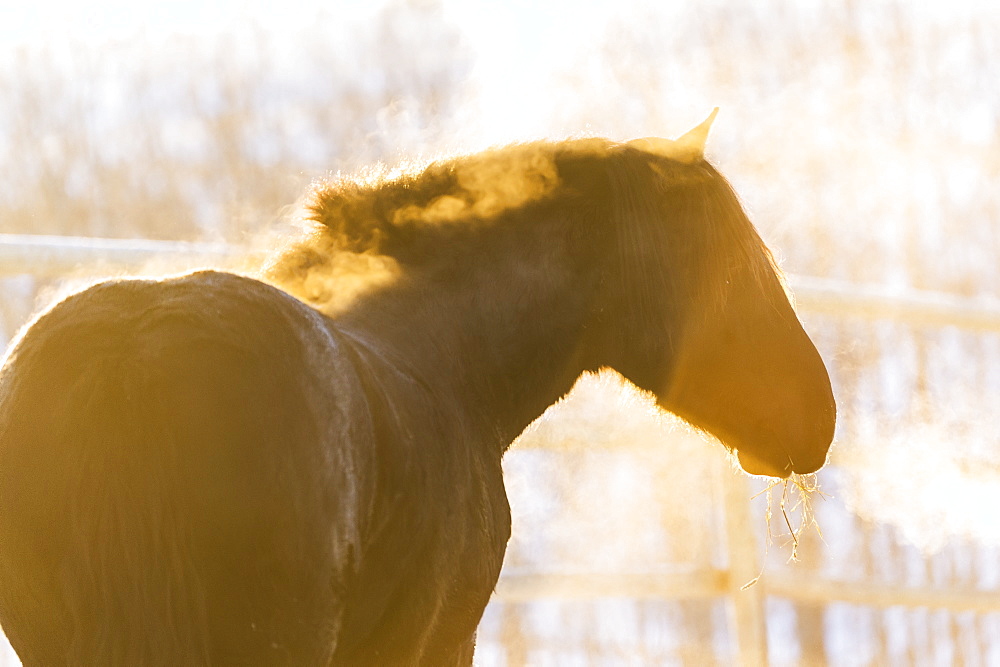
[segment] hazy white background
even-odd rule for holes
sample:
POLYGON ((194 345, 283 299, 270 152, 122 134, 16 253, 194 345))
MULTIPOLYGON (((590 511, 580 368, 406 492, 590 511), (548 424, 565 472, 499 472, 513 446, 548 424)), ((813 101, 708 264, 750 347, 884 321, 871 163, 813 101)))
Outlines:
MULTIPOLYGON (((990 2, 820 1, 664 2, 389 0, 382 2, 3 2, 0 6, 0 232, 250 242, 263 230, 279 229, 310 181, 334 171, 536 138, 595 134, 619 138, 678 135, 721 106, 707 153, 736 186, 766 240, 790 272, 897 291, 934 290, 969 298, 1000 298, 1000 5, 990 2)), ((803 545, 803 570, 840 580, 988 590, 999 589, 1000 444, 993 417, 1000 400, 1000 340, 997 335, 803 314, 832 370, 842 414, 837 445, 820 484, 834 496, 818 509, 826 540, 803 545)), ((632 569, 718 561, 718 526, 705 467, 719 451, 676 435, 632 395, 604 381, 588 384, 531 435, 536 444, 594 441, 590 452, 546 454, 527 445, 508 461, 516 523, 509 563, 515 567, 632 569), (638 440, 663 458, 626 452, 638 440)), ((536 664, 725 663, 730 636, 721 606, 668 602, 644 605, 626 601, 493 606, 484 623, 481 659, 487 665, 526 656, 536 664)), ((817 609, 773 598, 769 634, 775 664, 984 663, 1000 659, 998 616, 830 605, 817 609)), ((0 338, 8 338, 36 306, 42 281, 22 276, 0 279, 0 338)), ((780 576, 789 552, 773 547, 765 559, 770 576, 780 576)))

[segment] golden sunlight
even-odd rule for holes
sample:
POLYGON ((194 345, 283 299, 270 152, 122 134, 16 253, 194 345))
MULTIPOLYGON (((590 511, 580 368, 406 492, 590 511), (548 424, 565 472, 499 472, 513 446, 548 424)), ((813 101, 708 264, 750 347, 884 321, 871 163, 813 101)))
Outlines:
MULTIPOLYGON (((783 0, 684 2, 569 0, 345 0, 183 0, 168 2, 37 0, 4 7, 0 37, 0 350, 47 306, 108 276, 177 274, 205 265, 261 276, 328 315, 343 314, 363 296, 423 273, 379 247, 394 230, 414 234, 437 223, 494 218, 564 192, 556 157, 530 149, 532 140, 605 137, 645 151, 644 160, 676 158, 674 139, 720 108, 703 156, 725 176, 783 271, 801 323, 827 366, 837 402, 836 441, 819 473, 782 479, 744 475, 734 454, 610 370, 582 375, 571 392, 533 421, 502 460, 514 528, 498 583, 479 625, 475 665, 582 664, 1000 664, 1000 437, 992 420, 1000 398, 1000 207, 1000 17, 992 0, 841 2, 783 0), (338 202, 330 203, 326 227, 308 208, 340 185, 360 193, 358 209, 392 219, 348 251, 329 233, 338 202), (473 154, 439 178, 453 188, 419 200, 369 202, 374 184, 416 178, 429 160, 473 154), (528 143, 496 162, 487 148, 528 143)), ((510 271, 519 280, 561 263, 557 242, 574 240, 601 208, 588 201, 542 259, 510 271)), ((454 260, 464 311, 497 315, 500 301, 472 291, 481 265, 454 260)), ((745 375, 764 355, 731 355, 747 326, 722 330, 716 364, 745 375)), ((778 428, 755 417, 763 449, 787 453, 810 439, 807 425, 782 442, 778 428)), ((402 322, 416 308, 414 288, 382 333, 417 338, 402 322)), ((538 296, 504 275, 489 285, 516 304, 538 296)), ((484 328, 508 345, 530 323, 512 317, 484 328)), ((635 301, 658 301, 675 283, 649 280, 635 301)), ((718 387, 710 408, 735 414, 738 401, 718 387)), ((735 296, 740 274, 718 256, 729 272, 719 306, 735 296)), ((675 186, 659 163, 649 162, 659 194, 675 186)), ((577 193, 584 202, 603 181, 584 173, 577 193)), ((792 405, 805 405, 787 381, 772 392, 792 405)), ((547 303, 546 314, 579 298, 581 287, 547 303)), ((781 375, 772 364, 752 376, 757 388, 781 375)), ((525 368, 572 351, 554 344, 525 368)), ((699 150, 679 162, 708 174, 699 150)), ((464 237, 441 235, 440 245, 461 249, 464 237)), ((511 239, 499 235, 475 247, 499 248, 511 239)), ((514 391, 497 391, 495 403, 518 399, 514 391)), ((649 243, 636 262, 667 247, 649 243)), ((483 338, 482 358, 501 354, 483 338)), ((697 254, 679 241, 678 258, 697 254)), ((433 335, 452 334, 459 317, 433 335)), ((20 664, 9 649, 0 664, 20 664)))

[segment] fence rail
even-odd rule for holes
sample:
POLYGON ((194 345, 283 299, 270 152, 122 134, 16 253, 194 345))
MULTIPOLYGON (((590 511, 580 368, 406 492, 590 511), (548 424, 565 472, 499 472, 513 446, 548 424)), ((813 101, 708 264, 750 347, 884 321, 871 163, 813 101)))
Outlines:
MULTIPOLYGON (((496 593, 501 599, 511 602, 526 602, 540 597, 570 600, 582 600, 609 597, 625 597, 639 599, 675 598, 680 599, 701 599, 727 596, 748 583, 725 569, 691 568, 653 574, 573 573, 521 573, 505 574, 498 583, 496 593)), ((957 612, 1000 613, 1000 591, 965 589, 897 586, 855 581, 824 579, 789 571, 777 575, 767 574, 753 587, 759 587, 764 594, 810 603, 828 603, 833 601, 864 606, 883 607, 897 606, 942 609, 957 612)))
MULTIPOLYGON (((859 318, 896 320, 919 326, 953 326, 970 330, 1000 332, 1000 298, 972 298, 937 292, 860 285, 843 281, 791 275, 788 279, 799 308, 809 312, 859 318)), ((0 234, 0 276, 24 274, 58 276, 91 264, 136 266, 155 258, 169 256, 201 258, 208 262, 229 260, 244 253, 246 249, 223 243, 189 242, 136 239, 116 239, 58 236, 0 234)))
POLYGON ((1000 332, 1000 299, 963 297, 945 293, 912 289, 900 290, 811 277, 792 276, 788 278, 798 307, 809 312, 872 319, 886 319, 902 321, 915 326, 943 327, 950 326, 976 331, 1000 332))
POLYGON ((921 607, 959 612, 992 613, 1000 612, 1000 591, 972 589, 938 588, 921 588, 878 584, 869 582, 839 581, 801 575, 790 570, 767 582, 767 594, 800 601, 825 604, 834 601, 863 606, 884 607, 896 606, 909 607, 921 607))
POLYGON ((28 274, 49 277, 63 275, 87 265, 137 266, 156 258, 175 256, 203 258, 207 261, 223 261, 240 254, 241 248, 222 243, 189 242, 134 239, 116 239, 58 236, 0 234, 0 276, 28 274))

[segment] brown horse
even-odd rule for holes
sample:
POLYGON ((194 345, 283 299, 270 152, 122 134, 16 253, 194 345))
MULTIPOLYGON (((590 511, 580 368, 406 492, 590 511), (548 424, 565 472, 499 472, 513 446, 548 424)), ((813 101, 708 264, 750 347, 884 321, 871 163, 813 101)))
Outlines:
POLYGON ((497 580, 511 526, 500 461, 510 442, 588 370, 610 367, 737 452, 747 472, 780 476, 812 472, 824 464, 836 413, 826 368, 793 311, 771 258, 725 179, 701 157, 706 125, 676 142, 645 140, 623 144, 594 140, 526 144, 433 164, 418 174, 331 183, 316 190, 311 208, 317 229, 274 260, 264 281, 209 270, 163 280, 110 280, 75 294, 43 313, 11 348, 0 377, 0 622, 25 664, 471 664, 476 626, 497 580))

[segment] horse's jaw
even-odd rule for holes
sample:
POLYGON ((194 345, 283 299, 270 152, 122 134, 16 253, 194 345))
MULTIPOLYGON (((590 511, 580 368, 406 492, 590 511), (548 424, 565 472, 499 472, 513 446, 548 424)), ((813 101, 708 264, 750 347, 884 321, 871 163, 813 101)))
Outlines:
POLYGON ((826 462, 833 435, 833 406, 830 407, 831 416, 791 425, 786 423, 783 435, 772 428, 753 429, 744 424, 738 429, 732 424, 713 423, 703 418, 698 418, 677 409, 676 405, 668 406, 660 402, 660 407, 677 414, 696 427, 712 436, 727 448, 735 456, 744 472, 750 474, 784 479, 793 474, 811 474, 822 468, 826 462))
POLYGON ((824 373, 813 375, 807 386, 782 385, 764 390, 760 387, 732 385, 722 382, 712 387, 688 385, 658 401, 659 405, 713 436, 735 454, 743 470, 749 474, 785 478, 793 474, 810 474, 824 467, 833 438, 836 418, 836 405, 824 368, 824 373))
POLYGON ((825 463, 833 439, 836 419, 836 406, 828 373, 819 353, 802 330, 798 329, 792 337, 796 345, 769 346, 760 338, 747 345, 742 341, 686 349, 680 356, 666 388, 657 394, 659 405, 715 437, 737 456, 742 468, 749 474, 786 478, 792 474, 808 474, 819 470, 825 463))
POLYGON ((779 478, 786 478, 790 476, 791 472, 791 464, 790 460, 784 467, 779 467, 773 462, 761 458, 745 450, 735 450, 735 452, 741 468, 748 474, 779 478))
POLYGON ((792 431, 783 437, 770 433, 762 437, 758 434, 753 442, 730 439, 725 443, 735 454, 741 468, 748 474, 766 476, 785 479, 794 474, 810 474, 819 470, 825 465, 829 449, 832 442, 832 419, 829 428, 820 425, 828 420, 818 420, 792 431))

